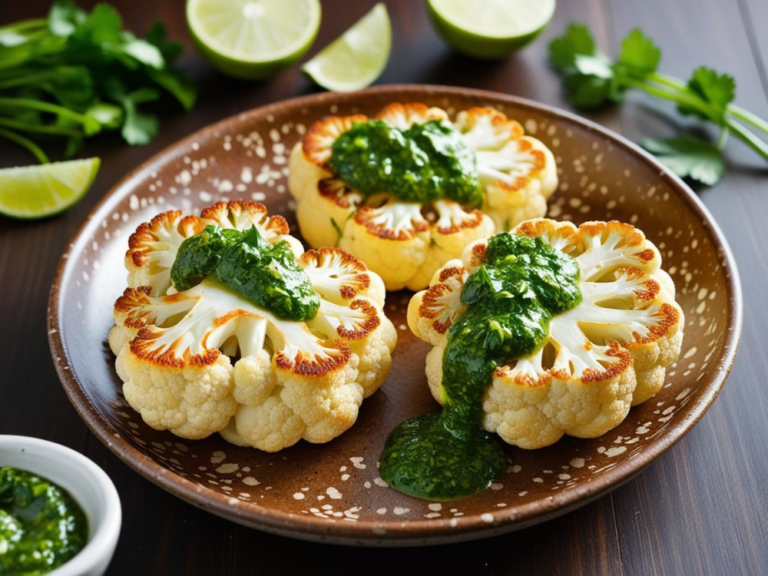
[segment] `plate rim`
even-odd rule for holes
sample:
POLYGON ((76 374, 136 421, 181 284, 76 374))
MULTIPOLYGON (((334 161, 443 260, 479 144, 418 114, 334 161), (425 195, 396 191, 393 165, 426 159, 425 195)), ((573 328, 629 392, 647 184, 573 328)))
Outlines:
POLYGON ((620 134, 569 111, 528 99, 492 91, 428 84, 390 84, 350 93, 325 92, 283 100, 235 114, 204 127, 169 145, 130 171, 106 192, 71 236, 57 266, 48 301, 47 322, 49 344, 56 372, 68 398, 81 418, 100 441, 132 469, 162 488, 189 503, 236 522, 277 534, 330 543, 389 546, 422 545, 470 540, 508 532, 548 520, 587 504, 628 482, 680 440, 703 416, 720 393, 734 364, 743 328, 743 298, 738 268, 727 240, 706 206, 686 184, 646 151, 620 134), (122 200, 131 190, 131 182, 158 164, 164 163, 185 152, 193 143, 254 116, 266 117, 286 106, 293 108, 328 103, 347 103, 369 94, 398 97, 441 96, 467 97, 532 109, 593 131, 642 160, 667 180, 708 230, 719 253, 726 281, 728 322, 723 352, 709 385, 698 393, 688 410, 661 435, 648 444, 635 458, 604 473, 593 481, 520 506, 494 510, 492 525, 487 523, 480 514, 463 517, 455 527, 449 519, 409 520, 399 523, 363 520, 353 523, 338 523, 263 506, 255 502, 231 504, 231 498, 208 489, 203 498, 197 484, 158 464, 121 437, 98 412, 85 392, 71 366, 62 335, 60 298, 65 279, 73 266, 68 257, 79 242, 85 241, 84 232, 95 215, 110 204, 122 200))

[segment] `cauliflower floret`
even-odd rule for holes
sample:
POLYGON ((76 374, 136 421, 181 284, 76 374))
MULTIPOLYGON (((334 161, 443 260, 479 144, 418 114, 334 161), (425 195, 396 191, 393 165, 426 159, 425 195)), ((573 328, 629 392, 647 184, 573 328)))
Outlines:
POLYGON ((555 159, 551 151, 537 139, 523 135, 522 127, 517 122, 507 119, 505 115, 491 108, 474 108, 458 113, 456 127, 472 145, 476 152, 478 169, 481 184, 486 190, 483 211, 491 217, 498 230, 508 230, 522 221, 543 216, 546 212, 546 201, 556 189, 558 182, 555 159))
POLYGON ((389 372, 397 336, 393 324, 383 315, 384 283, 359 260, 338 248, 324 248, 303 253, 300 243, 287 235, 288 229, 282 217, 268 217, 262 205, 231 202, 218 204, 203 211, 199 219, 174 212, 161 215, 153 220, 166 237, 184 236, 185 231, 201 230, 209 223, 241 229, 257 225, 269 242, 287 240, 322 301, 317 316, 303 323, 281 319, 209 279, 179 293, 170 288, 170 269, 181 241, 146 244, 137 270, 131 270, 130 281, 151 278, 141 267, 153 265, 152 285, 131 285, 114 305, 114 325, 109 336, 110 347, 117 356, 116 367, 128 403, 141 414, 147 425, 190 439, 202 438, 219 431, 230 442, 275 452, 304 439, 315 443, 328 442, 354 425, 361 402, 380 387, 389 372), (158 262, 168 263, 161 272, 158 262))
POLYGON ((200 233, 207 225, 215 224, 222 228, 233 228, 244 229, 255 225, 266 240, 272 243, 282 240, 287 240, 297 255, 304 251, 299 241, 289 235, 289 226, 283 217, 278 215, 269 217, 265 206, 259 203, 250 201, 233 201, 228 203, 220 202, 202 210, 201 217, 193 216, 185 216, 179 211, 175 210, 162 213, 154 217, 150 222, 141 224, 129 239, 129 248, 125 257, 125 264, 128 271, 128 287, 150 286, 152 295, 165 295, 171 286, 170 271, 179 248, 185 239, 200 233))
MULTIPOLYGON (((554 317, 549 323, 549 334, 542 347, 532 355, 512 361, 496 369, 483 400, 483 426, 487 431, 497 433, 507 442, 529 450, 549 445, 566 435, 588 438, 600 436, 621 423, 631 407, 652 397, 663 385, 666 368, 678 357, 682 344, 684 320, 682 311, 674 299, 674 287, 668 275, 660 269, 661 258, 656 247, 632 226, 616 222, 590 222, 577 228, 571 224, 541 219, 524 222, 510 233, 546 239, 549 244, 573 256, 579 265, 582 302, 572 309, 554 317)), ((459 297, 468 274, 482 263, 488 241, 480 240, 466 247, 461 259, 448 262, 431 280, 429 289, 416 294, 409 304, 408 323, 414 334, 434 346, 427 356, 426 372, 430 389, 436 400, 442 403, 442 363, 450 325, 467 310, 459 297)))
MULTIPOLYGON (((365 261, 370 268, 381 276, 388 290, 424 288, 434 273, 449 260, 460 256, 464 247, 475 240, 492 235, 495 230, 506 230, 524 220, 543 216, 546 211, 546 201, 558 185, 554 156, 540 141, 523 135, 521 124, 490 108, 472 108, 458 114, 454 126, 475 153, 484 200, 482 210, 468 210, 447 198, 430 204, 408 203, 382 193, 367 198, 337 177, 329 167, 333 143, 356 122, 369 121, 364 115, 325 117, 312 125, 301 142, 296 144, 290 155, 289 189, 297 202, 297 217, 303 236, 311 246, 333 245, 342 247, 365 261)), ((447 113, 440 109, 416 103, 405 104, 393 103, 381 110, 375 117, 404 130, 417 123, 434 120, 450 123, 447 113)))

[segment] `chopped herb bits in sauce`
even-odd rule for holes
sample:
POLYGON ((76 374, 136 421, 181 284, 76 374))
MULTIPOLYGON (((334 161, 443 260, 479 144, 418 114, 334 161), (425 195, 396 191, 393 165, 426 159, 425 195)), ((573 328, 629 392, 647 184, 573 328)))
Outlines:
POLYGON ((64 564, 76 555, 85 547, 88 537, 88 522, 83 510, 66 491, 48 480, 29 472, 4 466, 0 471, 0 575, 33 576, 45 574, 64 564))
POLYGON ((446 198, 467 206, 479 207, 483 200, 475 154, 457 130, 448 124, 437 120, 414 124, 404 131, 381 120, 370 120, 357 123, 334 142, 329 164, 334 173, 351 187, 367 196, 384 193, 406 202, 429 202, 446 198))
POLYGON ((507 457, 499 441, 482 429, 482 398, 496 368, 506 362, 532 354, 544 344, 550 319, 580 304, 579 268, 574 258, 552 247, 541 238, 534 239, 503 232, 490 239, 482 265, 469 274, 460 297, 468 309, 450 328, 442 362, 443 373, 441 385, 443 409, 441 413, 429 414, 405 422, 394 430, 387 441, 381 460, 381 474, 391 487, 410 495, 431 500, 451 500, 469 496, 489 487, 506 469, 507 457))

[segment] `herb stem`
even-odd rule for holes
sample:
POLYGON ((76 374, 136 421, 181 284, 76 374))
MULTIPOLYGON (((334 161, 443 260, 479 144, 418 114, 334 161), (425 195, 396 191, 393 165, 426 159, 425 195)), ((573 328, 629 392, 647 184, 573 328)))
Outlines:
POLYGON ((81 137, 82 133, 78 130, 73 129, 60 126, 44 124, 32 124, 7 118, 0 117, 0 126, 4 126, 10 128, 27 132, 75 137, 81 137))
POLYGON ((56 72, 41 72, 33 74, 18 75, 5 80, 0 81, 0 90, 3 90, 31 84, 36 84, 43 80, 50 78, 55 78, 57 74, 56 72))
POLYGON ((622 81, 625 85, 639 89, 659 98, 677 103, 692 108, 696 110, 714 122, 719 124, 723 123, 713 114, 712 108, 700 99, 685 92, 671 92, 658 87, 648 82, 629 78, 622 81))
MULTIPOLYGON (((721 139, 726 139, 728 131, 733 132, 736 137, 743 141, 766 160, 768 160, 768 145, 739 123, 731 119, 718 117, 708 105, 700 99, 685 92, 670 92, 647 82, 631 79, 627 79, 624 83, 628 86, 640 89, 659 98, 675 102, 696 110, 718 125, 722 126, 725 134, 721 133, 721 139)), ((755 116, 742 109, 738 110, 738 117, 768 132, 768 124, 755 116)), ((721 143, 719 139, 718 147, 721 143)))
POLYGON ((721 129, 716 145, 717 149, 721 151, 723 150, 727 142, 729 134, 729 130, 728 127, 724 126, 721 129))
POLYGON ((659 72, 655 72, 647 76, 649 80, 683 93, 688 93, 688 88, 685 83, 674 77, 659 72))
POLYGON ((24 98, 18 98, 0 97, 0 107, 7 106, 5 107, 27 108, 56 114, 62 117, 69 118, 80 123, 85 124, 87 120, 85 116, 64 107, 46 102, 24 98))
POLYGON ((40 147, 39 147, 30 140, 14 132, 0 127, 0 137, 4 138, 17 144, 25 148, 36 157, 37 160, 42 164, 46 164, 50 162, 47 156, 40 147))
MULTIPOLYGON (((768 133, 768 122, 754 114, 734 104, 730 104, 727 108, 728 113, 764 132, 768 133)), ((649 80, 683 93, 690 93, 687 85, 681 81, 671 76, 656 72, 652 74, 648 77, 649 80)))
POLYGON ((728 108, 728 112, 737 118, 746 122, 759 129, 764 132, 768 133, 768 122, 762 119, 750 112, 740 107, 731 104, 728 108))
POLYGON ((730 119, 726 121, 726 125, 730 131, 734 133, 737 137, 749 146, 767 161, 768 161, 768 145, 739 123, 730 119))
POLYGON ((16 23, 12 25, 8 25, 0 27, 0 32, 9 31, 21 31, 26 30, 32 28, 47 28, 48 26, 47 20, 44 18, 38 18, 36 19, 30 19, 16 23))

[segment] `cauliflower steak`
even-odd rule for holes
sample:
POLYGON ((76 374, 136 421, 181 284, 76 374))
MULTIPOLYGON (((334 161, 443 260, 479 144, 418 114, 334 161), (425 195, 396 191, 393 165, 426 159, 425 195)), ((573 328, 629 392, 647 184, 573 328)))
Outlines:
MULTIPOLYGON (((542 346, 532 353, 506 362, 494 369, 482 399, 482 427, 509 443, 529 450, 551 445, 565 434, 585 438, 598 437, 623 422, 630 408, 654 396, 663 385, 666 368, 677 358, 682 344, 684 320, 682 310, 675 301, 675 287, 669 275, 660 268, 661 258, 656 247, 631 225, 615 222, 589 222, 577 227, 567 222, 538 219, 519 224, 510 234, 543 239, 549 245, 573 257, 578 265, 581 301, 572 308, 552 317, 542 346)), ((441 403, 447 402, 443 387, 443 359, 451 326, 468 311, 462 300, 462 290, 470 274, 484 263, 488 240, 478 240, 465 248, 461 260, 450 261, 434 275, 428 289, 416 294, 409 304, 408 324, 416 336, 434 345, 427 358, 426 373, 433 396, 441 403)))
POLYGON ((275 452, 302 440, 324 444, 353 426, 363 400, 377 390, 388 375, 397 332, 382 311, 385 294, 383 281, 358 259, 338 248, 326 247, 305 252, 281 216, 268 216, 265 206, 255 202, 221 202, 203 210, 200 216, 185 216, 177 210, 164 213, 141 225, 131 237, 126 258, 129 286, 113 307, 115 325, 108 336, 126 399, 150 427, 190 439, 204 438, 218 431, 231 443, 275 452), (255 230, 272 246, 284 241, 319 299, 319 308, 305 321, 288 320, 209 277, 184 290, 176 291, 170 273, 183 242, 213 227, 223 230, 255 230))
POLYGON ((387 105, 373 119, 360 114, 326 117, 314 123, 291 152, 289 188, 297 203, 297 216, 302 234, 312 246, 337 245, 365 261, 370 268, 380 274, 388 290, 425 288, 434 272, 450 259, 459 257, 466 244, 546 213, 546 201, 558 185, 555 161, 551 151, 537 139, 525 135, 521 125, 493 108, 476 107, 460 112, 452 123, 444 110, 416 103, 387 105))

